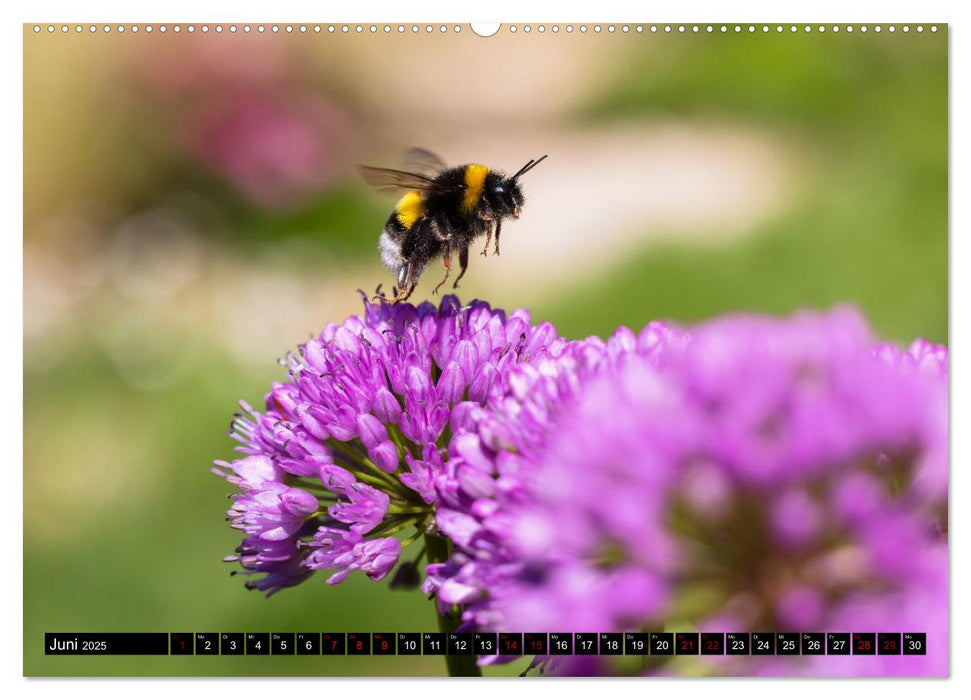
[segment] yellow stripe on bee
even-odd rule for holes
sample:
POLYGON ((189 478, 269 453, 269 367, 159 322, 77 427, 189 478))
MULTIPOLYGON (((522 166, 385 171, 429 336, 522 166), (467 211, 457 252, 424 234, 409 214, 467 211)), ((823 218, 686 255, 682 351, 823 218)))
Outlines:
POLYGON ((462 212, 466 214, 470 214, 475 209, 479 202, 484 189, 485 180, 489 170, 486 166, 478 164, 472 164, 466 167, 464 177, 466 188, 461 206, 462 212))
POLYGON ((414 225, 424 214, 424 204, 420 191, 413 190, 406 193, 398 202, 395 208, 397 218, 401 225, 410 230, 414 225))

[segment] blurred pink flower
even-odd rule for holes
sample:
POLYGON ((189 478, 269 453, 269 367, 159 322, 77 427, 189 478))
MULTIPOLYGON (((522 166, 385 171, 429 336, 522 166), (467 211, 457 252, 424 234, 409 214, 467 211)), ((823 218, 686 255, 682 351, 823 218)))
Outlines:
POLYGON ((291 207, 333 185, 349 163, 352 123, 342 107, 322 90, 305 59, 277 42, 239 36, 221 40, 193 38, 155 47, 151 53, 140 51, 132 56, 132 73, 151 109, 175 144, 214 175, 232 184, 244 197, 266 207, 291 207))
POLYGON ((342 167, 341 143, 346 125, 340 110, 325 99, 313 96, 291 97, 263 92, 247 92, 230 95, 209 107, 189 124, 186 137, 188 151, 214 173, 231 182, 247 197, 264 206, 286 205, 326 188, 338 177, 342 167))

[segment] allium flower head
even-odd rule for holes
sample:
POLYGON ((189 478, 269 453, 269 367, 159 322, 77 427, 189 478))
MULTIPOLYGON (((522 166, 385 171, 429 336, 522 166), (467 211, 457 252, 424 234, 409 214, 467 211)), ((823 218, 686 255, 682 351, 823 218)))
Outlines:
MULTIPOLYGON (((449 469, 467 454, 518 475, 514 497, 493 496, 476 504, 480 526, 450 561, 431 570, 426 586, 448 600, 464 604, 467 625, 505 630, 596 631, 652 629, 668 620, 691 620, 700 628, 720 631, 897 629, 928 632, 937 652, 899 667, 901 673, 946 674, 946 546, 947 426, 946 349, 919 341, 907 353, 875 343, 857 313, 841 309, 828 314, 803 314, 784 320, 743 316, 723 318, 684 332, 653 325, 635 342, 612 339, 620 352, 604 353, 585 370, 575 365, 535 378, 531 366, 512 371, 505 396, 491 399, 450 457, 449 469), (581 391, 560 392, 543 389, 580 383, 581 391), (912 613, 917 599, 923 607, 923 622, 912 613), (524 377, 526 392, 514 389, 524 377)), ((802 672, 894 674, 888 664, 836 668, 823 657, 802 672)))
MULTIPOLYGON (((422 586, 443 614, 459 606, 463 628, 514 631, 654 631, 673 621, 715 631, 892 629, 927 633, 928 655, 906 659, 864 656, 710 660, 719 673, 850 675, 942 675, 947 673, 947 349, 918 339, 906 351, 875 341, 862 318, 849 308, 782 319, 732 315, 684 330, 653 322, 639 333, 621 327, 607 340, 562 341, 549 325, 533 326, 522 310, 507 316, 479 302, 464 308, 447 296, 440 305, 366 305, 365 314, 328 327, 284 360, 291 380, 273 386, 262 413, 247 407, 233 423, 242 456, 216 470, 238 489, 227 516, 246 536, 231 561, 263 577, 248 585, 269 592, 300 583, 315 570, 330 570, 328 583, 339 583, 356 570, 376 581, 388 575, 413 540, 448 542, 429 563, 422 586)), ((394 585, 415 585, 420 556, 400 566, 394 585)), ((562 673, 594 673, 589 665, 561 667, 562 673)))
POLYGON ((243 404, 244 412, 237 415, 230 433, 243 444, 237 449, 246 455, 232 462, 217 462, 217 472, 240 489, 228 514, 231 524, 248 535, 234 560, 252 573, 267 573, 266 577, 247 585, 272 592, 302 582, 312 570, 333 570, 327 583, 337 584, 357 569, 375 581, 384 578, 397 564, 403 547, 422 535, 461 531, 461 513, 439 507, 445 501, 455 505, 457 494, 468 488, 492 488, 473 474, 449 474, 445 468, 455 423, 467 424, 473 411, 502 390, 511 368, 560 352, 565 344, 548 324, 531 325, 527 311, 504 314, 479 301, 463 308, 454 296, 447 296, 438 308, 431 304, 365 305, 365 315, 330 325, 283 360, 291 380, 273 385, 262 412, 243 404))

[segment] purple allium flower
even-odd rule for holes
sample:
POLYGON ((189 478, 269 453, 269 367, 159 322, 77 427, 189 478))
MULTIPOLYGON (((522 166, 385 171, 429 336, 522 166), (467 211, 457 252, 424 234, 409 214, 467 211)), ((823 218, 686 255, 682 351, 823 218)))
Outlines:
POLYGON ((237 414, 231 434, 243 444, 237 450, 247 455, 214 470, 240 489, 229 512, 230 523, 248 535, 235 560, 251 573, 266 573, 267 577, 247 585, 271 593, 304 580, 312 570, 334 569, 327 582, 335 585, 357 569, 375 581, 384 578, 398 562, 403 547, 422 536, 447 534, 467 543, 462 534, 466 491, 493 493, 492 479, 465 469, 457 475, 445 469, 455 424, 468 425, 475 410, 491 397, 503 393, 507 374, 517 365, 557 355, 567 346, 548 324, 532 325, 525 310, 506 314, 479 301, 463 308, 454 296, 446 296, 439 305, 365 305, 365 315, 330 325, 284 360, 291 380, 274 385, 262 413, 242 404, 245 413, 237 414))
MULTIPOLYGON (((928 654, 893 666, 880 657, 773 659, 727 657, 710 663, 720 673, 851 675, 943 675, 947 667, 947 349, 918 340, 906 351, 875 343, 862 319, 851 309, 779 319, 732 315, 684 331, 653 322, 637 335, 622 327, 608 340, 563 341, 549 325, 532 326, 524 311, 506 315, 479 302, 461 309, 453 296, 439 306, 366 306, 366 314, 329 327, 285 360, 292 379, 268 393, 263 414, 250 408, 233 423, 244 456, 216 470, 238 489, 228 520, 247 535, 232 561, 264 577, 247 585, 270 592, 302 582, 314 569, 332 570, 327 583, 339 583, 356 569, 377 581, 391 573, 407 544, 425 535, 429 562, 423 587, 442 613, 460 607, 464 629, 578 631, 654 629, 675 621, 721 631, 894 629, 928 633, 928 654)), ((421 553, 392 579, 413 586, 421 553)), ((592 673, 568 662, 558 672, 592 673)))
MULTIPOLYGON (((426 587, 445 603, 463 604, 466 625, 503 630, 598 631, 644 629, 674 619, 704 626, 713 620, 732 620, 736 630, 859 630, 872 628, 926 631, 937 640, 926 656, 897 667, 902 674, 946 674, 947 350, 918 340, 907 353, 875 344, 862 320, 852 311, 838 310, 825 315, 803 314, 784 320, 739 316, 722 318, 682 333, 653 325, 634 342, 615 336, 613 353, 592 343, 568 347, 543 373, 531 364, 510 371, 503 396, 494 396, 459 427, 446 469, 457 478, 462 467, 497 474, 510 485, 490 493, 478 486, 462 514, 473 514, 477 525, 456 517, 458 550, 449 562, 430 568, 426 587)), ((842 673, 824 657, 798 672, 842 673)), ((893 674, 890 664, 871 662, 869 674, 893 674)), ((855 674, 867 657, 839 663, 855 674)))
MULTIPOLYGON (((678 347, 686 338, 661 323, 651 323, 636 337, 629 329, 621 328, 606 342, 594 337, 568 344, 537 362, 521 364, 510 370, 503 385, 484 406, 472 408, 458 421, 446 470, 454 487, 444 493, 436 520, 440 529, 460 548, 448 563, 429 566, 424 592, 436 595, 440 610, 463 604, 466 627, 497 627, 500 618, 508 629, 542 629, 535 617, 544 607, 543 601, 523 601, 524 611, 511 628, 511 616, 498 617, 490 597, 513 576, 530 576, 530 568, 522 566, 523 546, 541 551, 561 523, 558 518, 522 509, 535 503, 534 492, 556 485, 541 482, 536 470, 547 448, 546 437, 561 418, 559 414, 597 375, 619 367, 634 353, 650 366, 661 363, 669 347, 678 347), (515 525, 520 536, 513 548, 511 534, 515 525), (512 513, 522 513, 516 521, 512 513)), ((630 583, 622 578, 605 582, 572 575, 564 568, 560 583, 574 597, 562 603, 577 615, 586 607, 582 597, 593 594, 584 584, 623 587, 630 583)), ((646 592, 652 584, 638 576, 646 592)), ((560 619, 558 613, 550 610, 548 618, 560 619)), ((578 631, 596 631, 595 625, 578 631)))

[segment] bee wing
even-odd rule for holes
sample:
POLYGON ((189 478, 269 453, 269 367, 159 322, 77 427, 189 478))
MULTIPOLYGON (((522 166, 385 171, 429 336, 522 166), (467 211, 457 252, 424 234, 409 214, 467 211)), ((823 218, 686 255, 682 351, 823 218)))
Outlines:
POLYGON ((415 190, 426 192, 446 193, 459 192, 464 189, 464 185, 447 186, 423 175, 406 171, 359 165, 359 169, 365 181, 373 187, 385 189, 394 189, 415 190))
POLYGON ((404 154, 403 164, 406 170, 428 176, 433 177, 449 167, 443 159, 436 154, 426 149, 418 147, 414 147, 406 150, 404 154))
POLYGON ((359 170, 366 183, 377 188, 394 188, 425 191, 431 189, 435 186, 434 180, 419 174, 399 170, 360 165, 359 170))

